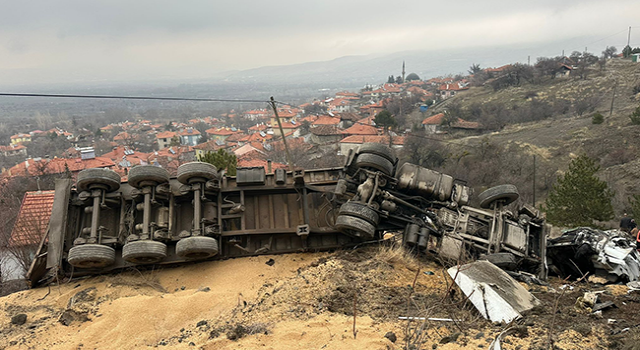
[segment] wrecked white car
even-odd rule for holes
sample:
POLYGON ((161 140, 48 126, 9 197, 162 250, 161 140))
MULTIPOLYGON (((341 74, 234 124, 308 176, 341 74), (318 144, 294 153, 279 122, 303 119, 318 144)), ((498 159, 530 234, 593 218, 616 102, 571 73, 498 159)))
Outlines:
POLYGON ((610 282, 629 281, 637 281, 640 277, 640 255, 637 251, 635 243, 627 233, 617 230, 604 231, 586 227, 581 227, 566 232, 561 236, 547 241, 547 254, 550 265, 549 269, 564 278, 577 279, 587 274, 605 278, 610 282))

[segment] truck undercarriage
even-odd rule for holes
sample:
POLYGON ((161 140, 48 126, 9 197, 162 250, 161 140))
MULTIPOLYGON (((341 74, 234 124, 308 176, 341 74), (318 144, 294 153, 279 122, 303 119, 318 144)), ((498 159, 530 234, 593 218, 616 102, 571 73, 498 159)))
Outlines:
POLYGON ((471 190, 450 176, 408 163, 400 166, 393 150, 385 145, 369 143, 349 153, 345 167, 337 168, 265 172, 264 168, 238 168, 236 177, 227 176, 209 163, 194 162, 181 165, 175 178, 171 178, 165 169, 149 165, 132 167, 124 184, 118 174, 108 169, 87 169, 79 173, 75 187, 71 179, 58 180, 49 228, 28 275, 33 286, 53 276, 77 276, 103 273, 136 265, 165 264, 246 256, 335 249, 383 239, 384 232, 401 232, 403 244, 415 250, 430 251, 445 259, 457 262, 470 259, 485 258, 504 268, 525 270, 546 279, 545 226, 536 208, 524 205, 514 213, 505 208, 519 197, 513 185, 496 186, 478 195, 481 208, 469 207, 471 190))

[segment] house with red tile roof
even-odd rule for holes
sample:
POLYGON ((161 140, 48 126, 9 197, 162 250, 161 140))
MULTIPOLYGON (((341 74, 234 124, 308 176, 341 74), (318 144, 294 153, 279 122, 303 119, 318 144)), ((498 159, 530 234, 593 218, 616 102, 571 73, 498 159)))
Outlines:
POLYGON ((313 115, 309 115, 309 116, 299 119, 300 123, 307 122, 310 124, 313 124, 319 117, 320 116, 313 115))
POLYGON ((365 124, 365 123, 358 122, 349 128, 341 132, 344 136, 357 135, 378 135, 381 133, 379 129, 374 126, 365 124))
POLYGON ((178 133, 182 145, 193 146, 197 145, 197 144, 201 137, 202 137, 200 132, 197 129, 193 128, 185 128, 187 129, 180 130, 178 133))
POLYGON ((11 177, 18 176, 36 176, 54 174, 62 174, 68 171, 73 175, 84 169, 93 168, 112 168, 116 166, 115 162, 108 158, 104 157, 96 157, 88 159, 76 158, 72 159, 64 158, 59 158, 47 159, 37 158, 29 159, 14 166, 2 173, 2 175, 11 177))
POLYGON ((0 146, 0 154, 4 155, 5 157, 20 156, 26 157, 27 155, 27 147, 21 144, 10 144, 12 145, 4 146, 0 146))
POLYGON ((322 125, 331 125, 336 126, 340 124, 340 118, 334 116, 322 115, 323 116, 318 116, 311 124, 311 128, 316 127, 322 125))
POLYGON ((267 124, 261 123, 253 126, 248 129, 248 133, 250 134, 262 131, 266 131, 268 128, 267 124))
POLYGON ((246 155, 255 153, 258 154, 263 155, 267 154, 263 151, 255 147, 251 144, 246 144, 234 150, 233 153, 239 158, 246 155))
POLYGON ((238 129, 234 128, 224 127, 220 128, 217 128, 213 127, 215 128, 210 128, 205 131, 210 138, 216 140, 225 141, 229 136, 240 132, 238 129))
MULTIPOLYGON (((262 131, 260 132, 251 134, 246 138, 242 138, 242 143, 244 143, 249 142, 247 143, 256 142, 263 143, 272 140, 274 137, 274 133, 269 133, 262 131)), ((285 130, 285 135, 286 133, 288 129, 287 129, 282 128, 285 130)))
POLYGON ((282 168, 283 169, 287 169, 287 166, 288 165, 276 162, 273 162, 269 165, 269 161, 259 157, 243 156, 237 160, 237 167, 265 167, 265 172, 269 173, 269 167, 271 167, 272 173, 276 169, 282 168))
MULTIPOLYGON (((196 159, 203 156, 208 152, 216 152, 221 149, 226 149, 230 147, 226 142, 217 140, 211 140, 202 143, 193 147, 195 153, 196 159)), ((234 136, 236 135, 231 135, 234 136)))
MULTIPOLYGON (((290 121, 292 122, 282 122, 281 125, 284 133, 286 137, 299 137, 300 135, 300 128, 301 124, 294 121, 290 121)), ((280 127, 277 123, 272 126, 273 134, 276 138, 281 136, 280 127)))
POLYGON ((446 99, 454 96, 461 91, 468 90, 469 88, 470 87, 459 82, 456 83, 450 83, 443 84, 438 87, 438 92, 441 99, 446 99))
POLYGON ((354 109, 353 104, 351 99, 343 98, 334 98, 327 102, 328 111, 331 112, 350 112, 354 109))
POLYGON ((443 124, 445 121, 445 113, 440 113, 435 115, 425 118, 422 123, 424 127, 426 132, 429 134, 441 133, 451 131, 449 130, 476 132, 481 130, 481 126, 479 123, 467 121, 457 117, 456 121, 449 126, 443 124))
POLYGON ((158 150, 164 149, 170 145, 174 137, 179 137, 177 133, 172 131, 164 131, 156 134, 155 136, 158 147, 158 150))
POLYGON ((23 198, 20 209, 11 234, 11 238, 9 242, 9 246, 16 247, 35 246, 39 244, 47 229, 51 214, 54 198, 55 191, 32 191, 26 192, 23 198))
POLYGON ((270 111, 266 109, 253 109, 255 110, 251 110, 244 112, 243 117, 247 119, 254 120, 259 120, 268 118, 270 115, 270 111))
POLYGON ((351 112, 346 112, 344 113, 335 113, 334 115, 335 117, 340 119, 339 127, 342 128, 347 128, 351 126, 356 122, 362 118, 359 114, 351 112))
POLYGON ((336 93, 335 96, 340 98, 354 98, 358 99, 359 98, 359 94, 354 92, 346 91, 343 91, 336 93))
POLYGON ((369 117, 362 118, 356 121, 357 124, 371 125, 375 126, 375 116, 367 116, 369 117))
POLYGON ((413 95, 422 96, 429 95, 433 95, 432 93, 422 88, 416 86, 412 86, 406 89, 407 93, 411 96, 413 95))
POLYGON ((51 215, 55 191, 33 191, 25 193, 9 239, 7 243, 6 249, 0 252, 0 261, 3 274, 3 283, 10 280, 23 278, 29 267, 25 265, 29 262, 19 257, 30 257, 36 254, 39 245, 46 233, 51 215))
MULTIPOLYGON (((285 123, 286 122, 290 123, 298 118, 299 118, 301 110, 297 108, 286 108, 278 108, 278 116, 281 122, 285 123)), ((277 121, 272 111, 270 114, 270 125, 274 126, 277 125, 277 121)))
POLYGON ((370 96, 375 99, 389 97, 393 96, 398 95, 402 92, 402 90, 399 84, 385 83, 384 85, 379 88, 375 89, 371 91, 370 96))
POLYGON ((309 129, 310 134, 309 142, 316 145, 328 144, 329 143, 334 143, 340 140, 344 137, 342 130, 338 129, 337 125, 320 125, 309 129))
POLYGON ((250 136, 243 132, 239 132, 231 135, 227 137, 225 141, 228 145, 239 144, 246 141, 243 141, 249 137, 250 136))
POLYGON ((175 176, 179 165, 195 160, 195 151, 193 146, 173 146, 151 153, 148 158, 148 163, 154 165, 160 166, 168 170, 171 175, 175 176))
POLYGON ((113 137, 113 141, 119 144, 131 146, 133 146, 135 142, 140 138, 137 134, 132 134, 125 131, 122 131, 115 136, 113 137))
POLYGON ((119 126, 111 124, 110 124, 109 125, 102 127, 99 129, 103 132, 110 132, 119 126))
POLYGON ((10 138, 10 143, 13 145, 22 144, 20 143, 26 142, 30 142, 31 140, 31 135, 29 134, 20 133, 18 134, 12 135, 10 138))
POLYGON ((370 116, 375 116, 385 108, 385 100, 381 100, 377 102, 377 103, 364 105, 360 107, 360 112, 363 114, 370 116))
POLYGON ((148 164, 148 158, 151 154, 136 151, 126 146, 117 146, 112 151, 100 156, 102 157, 110 159, 115 162, 118 167, 122 168, 130 168, 137 165, 141 165, 148 164))
POLYGON ((389 145, 394 149, 401 149, 404 145, 405 140, 403 136, 376 135, 353 135, 345 138, 340 141, 340 155, 347 155, 350 149, 356 150, 364 143, 380 143, 384 144, 389 145))

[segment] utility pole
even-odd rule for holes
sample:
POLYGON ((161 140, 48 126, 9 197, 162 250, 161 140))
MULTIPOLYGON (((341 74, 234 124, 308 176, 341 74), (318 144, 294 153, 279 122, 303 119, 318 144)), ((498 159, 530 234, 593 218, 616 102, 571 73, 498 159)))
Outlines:
POLYGON ((530 65, 530 54, 528 57, 528 63, 526 64, 530 65))
POLYGON ((628 37, 627 46, 630 46, 630 42, 631 28, 633 27, 629 26, 628 37))
POLYGON ((279 127, 283 141, 284 146, 288 165, 289 166, 289 170, 293 173, 293 165, 288 147, 286 140, 286 139, 279 116, 277 110, 277 108, 276 103, 272 95, 270 99, 270 105, 271 105, 275 115, 275 117, 279 127))
POLYGON ((617 79, 614 83, 612 98, 610 108, 609 118, 611 118, 613 110, 615 98, 616 91, 617 85, 618 84, 617 79))
POLYGON ((536 155, 533 155, 533 181, 532 185, 533 201, 532 200, 534 208, 536 204, 536 155))

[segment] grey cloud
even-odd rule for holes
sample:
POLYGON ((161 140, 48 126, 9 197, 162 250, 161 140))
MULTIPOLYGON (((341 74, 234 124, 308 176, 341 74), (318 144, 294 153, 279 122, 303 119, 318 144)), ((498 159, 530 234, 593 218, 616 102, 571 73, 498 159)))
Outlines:
MULTIPOLYGON (((507 45, 517 43, 543 47, 546 42, 556 42, 584 37, 580 44, 623 30, 640 10, 640 4, 630 0, 606 1, 497 1, 368 0, 333 0, 315 1, 297 0, 177 1, 127 0, 100 0, 16 1, 0 0, 0 69, 19 80, 26 71, 46 72, 45 76, 65 78, 72 75, 77 79, 93 79, 115 76, 121 79, 163 75, 192 76, 218 71, 323 60, 349 55, 379 54, 407 50, 433 50, 507 45)), ((598 44, 600 45, 623 40, 624 34, 598 44)))

